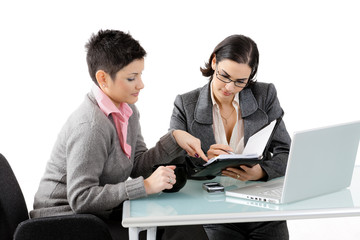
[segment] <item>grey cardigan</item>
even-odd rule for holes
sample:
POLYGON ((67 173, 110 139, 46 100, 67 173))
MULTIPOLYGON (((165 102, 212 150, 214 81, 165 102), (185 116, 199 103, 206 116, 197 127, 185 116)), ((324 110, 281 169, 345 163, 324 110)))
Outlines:
POLYGON ((89 93, 82 104, 69 118, 59 134, 34 200, 34 209, 30 213, 31 218, 78 213, 91 213, 104 216, 109 215, 113 209, 120 205, 124 200, 138 198, 146 196, 143 179, 150 175, 154 164, 167 162, 179 155, 183 151, 176 142, 171 132, 164 135, 154 147, 148 150, 145 144, 141 133, 138 110, 134 105, 130 105, 134 114, 129 118, 127 142, 132 147, 131 158, 127 158, 120 146, 115 126, 111 117, 107 117, 100 109, 92 93, 89 93))
MULTIPOLYGON (((213 122, 211 94, 210 91, 210 82, 202 87, 176 97, 170 124, 170 129, 180 129, 188 132, 201 140, 202 150, 206 153, 212 144, 216 144, 212 126, 213 122)), ((244 122, 244 141, 245 145, 250 137, 264 126, 282 115, 283 111, 278 100, 276 90, 273 84, 270 84, 257 82, 250 87, 242 90, 239 95, 239 99, 241 112, 244 122)), ((269 150, 272 154, 269 158, 264 160, 261 166, 267 174, 266 181, 285 174, 291 139, 282 120, 274 135, 269 150)))

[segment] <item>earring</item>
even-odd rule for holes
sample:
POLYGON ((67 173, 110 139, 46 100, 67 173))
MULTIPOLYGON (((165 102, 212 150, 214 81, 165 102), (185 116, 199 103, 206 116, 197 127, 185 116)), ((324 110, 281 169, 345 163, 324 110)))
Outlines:
POLYGON ((107 85, 103 84, 102 87, 105 87, 107 85))

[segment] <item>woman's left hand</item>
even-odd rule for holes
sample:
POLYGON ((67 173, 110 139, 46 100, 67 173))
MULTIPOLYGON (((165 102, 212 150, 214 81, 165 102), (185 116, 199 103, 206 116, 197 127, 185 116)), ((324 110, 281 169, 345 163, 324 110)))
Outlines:
POLYGON ((240 168, 227 168, 221 172, 225 176, 231 177, 242 181, 257 180, 259 180, 265 177, 266 175, 265 171, 263 170, 259 164, 257 164, 252 167, 249 167, 245 165, 240 165, 240 168))
POLYGON ((173 130, 173 135, 179 146, 183 148, 187 153, 189 155, 197 158, 201 157, 203 160, 208 161, 208 159, 204 153, 201 148, 201 141, 197 138, 186 132, 182 130, 173 130))

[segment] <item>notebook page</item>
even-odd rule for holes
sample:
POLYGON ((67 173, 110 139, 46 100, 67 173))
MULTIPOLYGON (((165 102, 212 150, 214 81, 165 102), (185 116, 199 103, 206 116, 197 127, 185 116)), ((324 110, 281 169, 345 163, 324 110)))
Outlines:
POLYGON ((276 119, 269 124, 269 125, 262 129, 261 130, 250 137, 244 149, 242 154, 245 155, 249 155, 254 154, 260 156, 262 155, 273 130, 276 124, 276 119))

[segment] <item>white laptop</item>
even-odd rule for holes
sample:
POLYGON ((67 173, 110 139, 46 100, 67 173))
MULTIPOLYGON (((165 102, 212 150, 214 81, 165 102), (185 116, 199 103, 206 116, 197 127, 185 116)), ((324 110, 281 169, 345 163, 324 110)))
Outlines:
POLYGON ((359 144, 360 134, 360 121, 298 132, 295 133, 292 140, 285 177, 277 178, 267 182, 257 182, 253 185, 226 191, 225 194, 231 197, 236 197, 260 201, 264 202, 280 204, 293 202, 333 192, 346 188, 350 185, 359 144))

